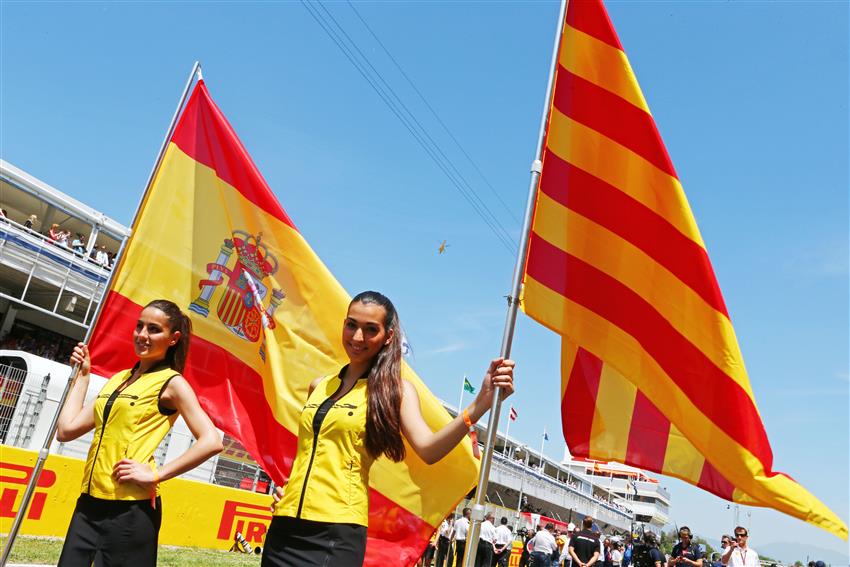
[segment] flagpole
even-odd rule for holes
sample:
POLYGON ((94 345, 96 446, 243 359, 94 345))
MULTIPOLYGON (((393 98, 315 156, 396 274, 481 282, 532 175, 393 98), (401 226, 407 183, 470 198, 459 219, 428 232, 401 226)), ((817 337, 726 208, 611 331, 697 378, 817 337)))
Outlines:
POLYGON ((545 474, 543 460, 543 455, 544 445, 546 440, 547 434, 545 426, 541 442, 540 457, 540 468, 541 474, 545 474))
POLYGON ((509 410, 509 418, 506 426, 505 441, 503 449, 503 455, 507 456, 508 444, 508 439, 511 422, 512 421, 510 415, 510 407, 509 410))
MULTIPOLYGON (((58 420, 71 388, 76 378, 79 366, 75 364, 72 368, 63 392, 59 400, 56 412, 53 417, 44 442, 31 473, 20 505, 12 524, 0 558, 0 567, 6 566, 21 525, 28 510, 29 505, 58 427, 58 420)), ((148 177, 145 189, 135 211, 131 228, 131 234, 123 239, 116 260, 87 331, 83 342, 88 343, 101 314, 105 301, 105 297, 112 285, 115 276, 119 269, 127 243, 128 239, 132 237, 132 228, 136 223, 143 203, 150 189, 152 182, 161 163, 168 143, 173 133, 179 115, 187 96, 192 83, 196 76, 200 77, 200 64, 197 60, 193 66, 190 74, 153 167, 148 177)))
POLYGON ((461 386, 459 402, 458 407, 458 416, 462 415, 463 408, 462 404, 467 376, 464 374, 461 386))
MULTIPOLYGON (((531 168, 527 200, 511 291, 500 353, 501 357, 509 359, 519 303, 523 272, 526 260, 531 221, 535 202, 535 197, 542 168, 542 154, 546 129, 554 85, 554 80, 567 9, 568 0, 562 0, 552 50, 549 74, 535 153, 531 168)), ((484 506, 497 431, 501 401, 501 389, 497 387, 494 391, 488 422, 485 446, 482 453, 478 484, 473 505, 463 564, 466 567, 474 567, 481 524, 484 518, 484 506)))

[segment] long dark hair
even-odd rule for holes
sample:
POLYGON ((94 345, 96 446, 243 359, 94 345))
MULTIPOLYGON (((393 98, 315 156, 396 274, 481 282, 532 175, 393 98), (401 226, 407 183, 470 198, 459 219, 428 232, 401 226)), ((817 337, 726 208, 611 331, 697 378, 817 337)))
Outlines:
POLYGON ((384 308, 386 315, 384 326, 387 333, 392 332, 392 337, 389 343, 384 345, 375 357, 368 378, 368 389, 365 440, 365 447, 370 456, 377 458, 383 455, 395 462, 403 460, 406 453, 401 432, 401 409, 402 387, 401 381, 402 351, 401 345, 402 335, 398 314, 392 302, 383 294, 373 291, 365 291, 355 296, 350 303, 376 304, 384 308))
POLYGON ((145 308, 152 307, 161 311, 166 315, 171 332, 179 331, 181 333, 180 337, 176 343, 168 348, 165 359, 170 367, 180 373, 184 371, 188 355, 192 328, 191 321, 189 317, 181 311, 179 307, 174 303, 168 300, 162 299, 152 300, 145 308))

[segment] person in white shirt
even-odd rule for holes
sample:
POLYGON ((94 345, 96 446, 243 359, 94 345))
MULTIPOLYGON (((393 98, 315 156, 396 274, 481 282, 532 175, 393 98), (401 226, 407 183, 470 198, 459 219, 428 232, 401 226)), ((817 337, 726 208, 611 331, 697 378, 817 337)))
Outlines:
POLYGON ((623 554, 621 550, 621 544, 614 542, 611 549, 611 558, 613 567, 621 567, 622 562, 623 554))
POLYGON ((540 565, 545 566, 551 565, 553 553, 557 550, 557 544, 553 535, 554 527, 553 523, 547 523, 544 529, 539 531, 529 543, 529 547, 531 551, 532 564, 536 566, 540 565))
POLYGON ((494 565, 501 567, 507 567, 509 558, 511 551, 511 544, 513 540, 513 535, 510 527, 508 527, 508 517, 501 517, 500 524, 496 529, 496 534, 494 542, 495 551, 494 560, 494 565))
POLYGON ((480 533, 475 563, 476 567, 492 567, 494 550, 494 542, 496 534, 496 529, 493 523, 494 515, 492 512, 487 512, 480 528, 480 533))
POLYGON ((462 567, 469 525, 469 518, 471 514, 471 509, 467 507, 463 509, 461 518, 456 521, 455 524, 452 538, 455 543, 455 567, 462 567))
POLYGON ((452 516, 449 516, 444 519, 439 528, 438 532, 437 545, 436 562, 435 567, 445 567, 451 541, 451 535, 453 527, 453 520, 452 516))
POLYGON ((722 564, 732 567, 759 567, 759 557, 756 551, 748 546, 748 532, 746 528, 737 525, 734 531, 734 539, 726 551, 721 560, 722 564))

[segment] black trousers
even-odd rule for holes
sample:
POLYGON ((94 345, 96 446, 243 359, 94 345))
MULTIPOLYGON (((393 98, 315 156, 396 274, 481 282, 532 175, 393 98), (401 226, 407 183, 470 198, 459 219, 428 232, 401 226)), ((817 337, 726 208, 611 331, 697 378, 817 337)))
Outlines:
POLYGON ((493 545, 485 540, 479 539, 475 563, 476 567, 492 567, 493 559, 493 545))
POLYGON ((130 567, 155 567, 157 559, 158 537, 162 515, 161 499, 157 497, 155 510, 149 500, 132 501, 106 500, 82 494, 78 499, 67 533, 57 567, 89 567, 94 563, 95 567, 125 566, 130 567))
POLYGON ((493 565, 500 567, 507 567, 510 554, 512 548, 509 543, 508 546, 500 553, 494 553, 494 560, 493 565))
MULTIPOLYGON (((437 547, 436 560, 435 567, 446 567, 445 563, 447 556, 449 553, 450 541, 447 537, 439 536, 437 542, 437 547)), ((450 565, 447 567, 451 567, 450 565)))
POLYGON ((466 544, 466 540, 455 540, 455 567, 462 567, 466 544))
POLYGON ((358 525, 318 522, 274 515, 265 539, 261 567, 358 567, 362 566, 365 554, 367 535, 367 527, 358 525))

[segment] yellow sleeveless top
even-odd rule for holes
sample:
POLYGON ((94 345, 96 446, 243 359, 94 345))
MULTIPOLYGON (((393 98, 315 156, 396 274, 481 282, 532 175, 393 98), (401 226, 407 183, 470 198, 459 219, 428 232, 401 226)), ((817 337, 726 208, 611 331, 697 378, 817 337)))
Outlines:
POLYGON ((170 410, 160 411, 159 397, 167 382, 179 373, 165 365, 159 365, 149 370, 122 391, 117 391, 133 373, 131 368, 117 373, 104 385, 95 401, 94 408, 95 425, 94 438, 89 450, 82 481, 82 492, 97 498, 112 500, 150 500, 150 494, 134 482, 119 483, 113 476, 113 466, 124 457, 147 464, 156 470, 153 454, 178 417, 177 412, 170 410))
POLYGON ((366 379, 360 379, 348 393, 331 405, 318 427, 318 432, 314 432, 314 419, 322 403, 334 395, 342 385, 339 374, 323 378, 308 398, 300 416, 296 457, 282 498, 275 508, 275 515, 332 523, 346 523, 368 526, 368 485, 369 473, 373 460, 365 449, 365 432, 368 388, 366 379))

